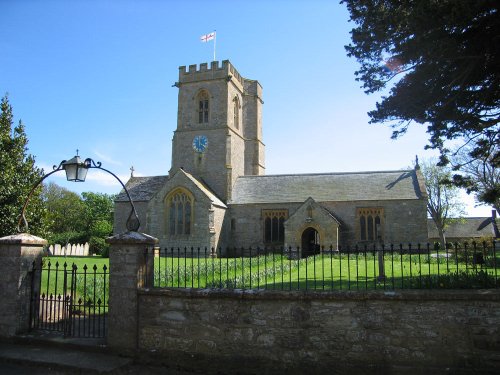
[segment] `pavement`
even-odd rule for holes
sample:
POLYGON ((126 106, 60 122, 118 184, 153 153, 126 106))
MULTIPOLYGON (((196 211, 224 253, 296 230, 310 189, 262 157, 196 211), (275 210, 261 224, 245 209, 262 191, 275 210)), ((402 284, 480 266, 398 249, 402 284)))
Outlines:
POLYGON ((128 357, 113 353, 99 340, 64 339, 59 337, 38 338, 30 337, 18 337, 11 340, 0 340, 0 371, 2 375, 26 374, 33 375, 50 374, 54 375, 73 374, 121 374, 125 375, 132 374, 150 374, 185 375, 194 373, 185 370, 167 367, 163 365, 140 363, 137 358, 128 357))

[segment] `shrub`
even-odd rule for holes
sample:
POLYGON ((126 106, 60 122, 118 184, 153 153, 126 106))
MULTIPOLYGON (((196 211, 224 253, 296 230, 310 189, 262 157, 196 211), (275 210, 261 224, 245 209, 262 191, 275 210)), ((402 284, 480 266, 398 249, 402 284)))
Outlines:
POLYGON ((98 237, 91 237, 89 243, 89 251, 93 254, 98 254, 102 256, 103 257, 109 257, 109 245, 107 244, 106 243, 104 238, 98 237))

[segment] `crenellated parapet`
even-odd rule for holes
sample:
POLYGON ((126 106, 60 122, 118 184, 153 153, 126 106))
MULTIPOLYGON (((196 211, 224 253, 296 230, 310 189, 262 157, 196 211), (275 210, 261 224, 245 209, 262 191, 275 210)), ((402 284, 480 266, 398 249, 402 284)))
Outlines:
POLYGON ((210 80, 225 79, 229 81, 233 79, 239 82, 243 86, 245 80, 238 72, 230 62, 229 60, 223 60, 221 65, 219 65, 219 61, 214 61, 209 64, 207 63, 202 63, 198 65, 196 64, 189 65, 189 67, 183 66, 179 67, 179 84, 197 81, 210 80))

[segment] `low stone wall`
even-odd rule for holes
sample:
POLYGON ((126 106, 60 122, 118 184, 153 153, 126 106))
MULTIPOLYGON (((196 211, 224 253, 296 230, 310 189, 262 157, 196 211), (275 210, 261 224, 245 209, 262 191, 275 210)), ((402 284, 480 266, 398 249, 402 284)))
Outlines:
POLYGON ((187 363, 206 372, 238 373, 274 373, 278 372, 297 373, 402 373, 406 372, 457 373, 494 373, 500 369, 500 290, 370 292, 308 293, 188 290, 172 290, 152 289, 139 291, 138 346, 143 352, 153 354, 172 365, 176 363, 183 366, 187 363))

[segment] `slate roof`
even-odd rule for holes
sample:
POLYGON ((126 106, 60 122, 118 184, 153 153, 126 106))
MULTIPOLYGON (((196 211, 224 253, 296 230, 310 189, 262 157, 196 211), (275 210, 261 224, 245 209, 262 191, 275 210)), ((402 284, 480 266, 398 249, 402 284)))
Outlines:
MULTIPOLYGON (((143 201, 148 201, 158 192, 168 179, 168 176, 132 177, 129 179, 125 185, 131 197, 134 202, 143 201)), ((118 196, 115 198, 115 202, 128 201, 128 198, 124 190, 122 189, 118 196)))
POLYGON ((240 176, 233 187, 231 204, 281 203, 290 202, 303 202, 310 196, 317 202, 332 201, 356 201, 381 200, 420 199, 425 193, 423 186, 418 180, 416 171, 412 170, 341 173, 317 174, 270 175, 260 176, 240 176))
MULTIPOLYGON (((451 223, 446 229, 445 236, 448 238, 469 238, 490 237, 494 237, 494 228, 492 224, 492 217, 470 217, 468 218, 464 218, 456 222, 451 223)), ((434 222, 432 219, 428 219, 428 238, 440 238, 434 222)))
MULTIPOLYGON (((145 201, 149 201, 164 185, 168 181, 168 176, 152 176, 148 177, 131 177, 125 185, 131 197, 134 202, 145 201)), ((227 208, 227 207, 212 191, 201 182, 185 171, 181 169, 179 171, 185 174, 211 201, 216 206, 227 208)), ((115 202, 128 201, 128 198, 124 190, 122 189, 119 195, 115 198, 115 202)))
POLYGON ((220 207, 227 208, 227 207, 210 189, 197 179, 187 172, 181 169, 179 170, 186 175, 211 201, 212 203, 213 204, 220 207))

